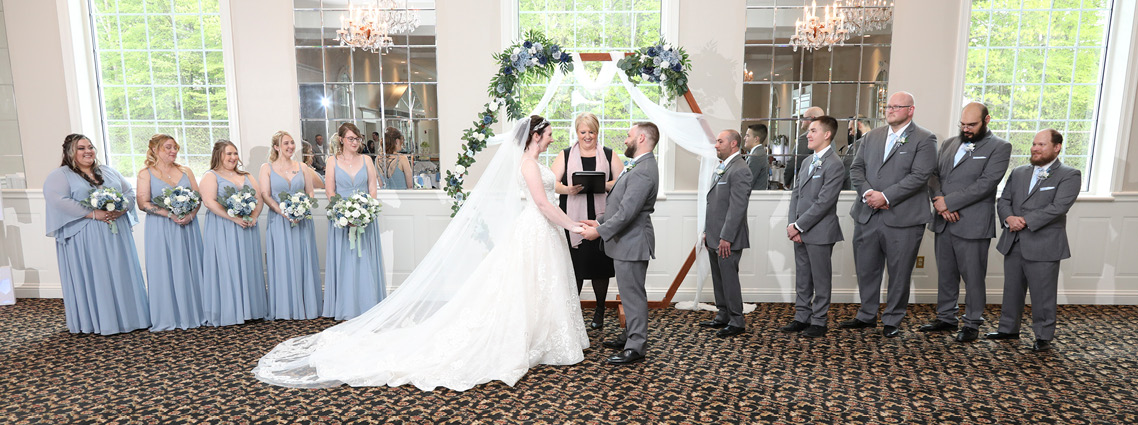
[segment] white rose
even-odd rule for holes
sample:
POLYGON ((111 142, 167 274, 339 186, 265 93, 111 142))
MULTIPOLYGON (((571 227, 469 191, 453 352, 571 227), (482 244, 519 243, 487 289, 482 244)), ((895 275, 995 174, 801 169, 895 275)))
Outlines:
POLYGON ((231 217, 236 217, 236 211, 232 209, 228 209, 227 212, 227 214, 231 217))
POLYGON ((455 168, 456 173, 460 174, 464 174, 466 171, 466 167, 465 167, 461 165, 457 165, 455 168))
POLYGON ((93 205, 97 205, 98 201, 98 195, 93 193, 90 197, 89 199, 89 203, 93 205))
POLYGON ((357 218, 359 217, 361 213, 357 210, 352 210, 349 215, 353 218, 357 218))
POLYGON ((530 54, 536 54, 537 50, 535 47, 530 47, 528 50, 530 54))
POLYGON ((164 204, 168 207, 172 205, 172 202, 170 198, 168 197, 164 199, 164 204))
POLYGON ((106 210, 110 212, 112 212, 116 210, 116 207, 114 203, 110 203, 106 205, 106 210))
POLYGON ((644 80, 648 80, 650 77, 650 75, 642 72, 641 77, 644 80))
MULTIPOLYGON (((188 201, 188 197, 184 195, 178 195, 173 198, 178 202, 184 202, 188 201)), ((167 197, 167 202, 169 202, 169 200, 167 197)), ((169 205, 169 203, 166 204, 169 205)))
POLYGON ((531 64, 536 65, 539 63, 538 59, 536 58, 531 58, 530 60, 531 64))
POLYGON ((476 133, 474 137, 475 137, 476 140, 480 141, 484 141, 485 139, 485 135, 481 133, 476 133))
POLYGON ((472 150, 467 150, 466 153, 467 156, 469 156, 473 157, 475 154, 476 153, 472 150))
POLYGON ((338 224, 342 227, 346 226, 348 225, 348 221, 347 218, 343 217, 342 217, 340 219, 339 217, 338 224))
POLYGON ((665 74, 661 74, 660 77, 661 81, 665 81, 667 79, 667 75, 665 74))
POLYGON ((669 62, 665 60, 666 61, 662 61, 660 64, 661 67, 666 68, 670 67, 670 63, 669 62))

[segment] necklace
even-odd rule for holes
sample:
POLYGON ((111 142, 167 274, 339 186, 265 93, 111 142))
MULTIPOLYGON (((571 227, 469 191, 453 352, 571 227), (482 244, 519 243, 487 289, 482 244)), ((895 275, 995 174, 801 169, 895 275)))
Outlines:
MULTIPOLYGON (((165 170, 156 163, 152 168, 158 171, 161 175, 162 180, 164 180, 168 182, 174 179, 174 176, 170 174, 170 170, 165 170)), ((172 168, 174 167, 169 167, 172 168)))

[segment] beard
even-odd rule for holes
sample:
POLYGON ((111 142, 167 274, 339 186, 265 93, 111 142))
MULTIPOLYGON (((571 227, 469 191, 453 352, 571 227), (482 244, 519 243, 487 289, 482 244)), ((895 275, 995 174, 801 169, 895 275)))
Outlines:
POLYGON ((984 138, 987 134, 988 130, 986 123, 976 131, 972 136, 968 136, 963 130, 959 132, 959 136, 962 142, 969 143, 975 143, 979 141, 984 138))
POLYGON ((634 158, 636 153, 636 149, 635 145, 633 146, 627 146, 625 152, 624 152, 626 157, 630 159, 634 158))
POLYGON ((1042 153, 1037 160, 1034 155, 1030 158, 1030 163, 1035 166, 1041 166, 1046 165, 1051 162, 1056 158, 1058 154, 1042 153))

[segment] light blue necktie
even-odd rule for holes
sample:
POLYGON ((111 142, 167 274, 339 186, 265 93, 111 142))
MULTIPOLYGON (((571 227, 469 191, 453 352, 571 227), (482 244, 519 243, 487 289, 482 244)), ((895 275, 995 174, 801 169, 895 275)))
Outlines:
POLYGON ((812 156, 812 161, 809 167, 807 175, 812 175, 816 168, 820 163, 820 157, 816 154, 812 156))
POLYGON ((890 133, 887 139, 887 143, 883 158, 883 163, 887 159, 890 153, 893 149, 897 138, 897 135, 893 133, 890 133))
POLYGON ((954 162, 954 166, 958 165, 967 152, 968 143, 962 143, 959 148, 955 156, 954 162))
POLYGON ((1033 190, 1037 183, 1039 174, 1041 167, 1033 167, 1032 177, 1030 181, 1029 188, 1029 193, 1033 190))

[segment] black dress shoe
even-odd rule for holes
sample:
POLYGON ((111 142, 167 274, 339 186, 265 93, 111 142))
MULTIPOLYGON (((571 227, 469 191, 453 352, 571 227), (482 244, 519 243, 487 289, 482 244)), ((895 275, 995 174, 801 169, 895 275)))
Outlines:
POLYGON ((960 329, 955 338, 956 342, 969 342, 977 340, 979 334, 978 329, 966 327, 960 329))
POLYGON ((788 324, 780 328, 780 331, 785 332, 799 332, 803 331, 809 327, 810 325, 807 323, 797 321, 793 321, 788 324))
POLYGON ((882 336, 889 338, 894 338, 900 336, 899 328, 894 326, 890 326, 887 325, 883 327, 882 336))
POLYGON ((1019 333, 1011 333, 995 332, 985 334, 986 339, 994 340, 998 340, 1019 339, 1020 336, 1019 333))
POLYGON ((937 321, 927 324, 920 326, 918 330, 921 332, 932 332, 953 331, 958 329, 958 324, 951 324, 943 321, 937 320, 937 321))
POLYGON ((699 326, 709 328, 713 328, 717 329, 725 327, 729 325, 725 322, 722 322, 714 319, 712 320, 704 321, 699 323, 699 326))
POLYGON ((645 357, 632 349, 626 349, 606 359, 608 364, 629 364, 643 361, 645 357))
POLYGON ((1050 340, 1045 340, 1037 339, 1034 344, 1032 348, 1032 352, 1039 352, 1048 351, 1052 349, 1052 345, 1050 340))
POLYGON ((626 343, 626 341, 622 339, 618 339, 614 340, 608 341, 603 341, 602 344, 605 347, 613 349, 623 349, 626 343))
POLYGON ((821 337, 825 335, 827 331, 827 327, 819 325, 809 325, 809 327, 800 334, 804 337, 811 338, 817 338, 821 337))
POLYGON ((876 327, 876 322, 866 322, 859 319, 854 318, 840 323, 839 327, 844 329, 848 329, 871 328, 876 327))
POLYGON ((590 321, 589 328, 593 330, 598 330, 603 329, 603 322, 595 321, 591 322, 590 321))
POLYGON ((716 336, 721 338, 728 337, 744 333, 745 329, 744 327, 738 327, 729 325, 716 332, 716 336))

